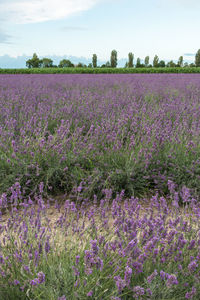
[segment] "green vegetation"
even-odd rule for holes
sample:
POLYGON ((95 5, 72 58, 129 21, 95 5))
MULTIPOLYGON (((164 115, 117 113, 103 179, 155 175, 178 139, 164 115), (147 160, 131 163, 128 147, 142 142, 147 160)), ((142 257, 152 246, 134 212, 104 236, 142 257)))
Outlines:
POLYGON ((142 67, 138 68, 112 68, 108 67, 100 68, 76 67, 71 67, 57 68, 54 67, 50 68, 35 68, 27 69, 23 68, 19 69, 0 69, 0 74, 113 74, 122 74, 143 73, 196 73, 200 73, 200 67, 187 67, 181 68, 175 67, 153 68, 146 68, 142 67))

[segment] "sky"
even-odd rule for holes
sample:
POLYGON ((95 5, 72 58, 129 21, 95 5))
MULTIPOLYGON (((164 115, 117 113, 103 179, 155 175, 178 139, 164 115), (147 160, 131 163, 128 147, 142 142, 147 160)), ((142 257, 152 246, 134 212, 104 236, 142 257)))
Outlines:
POLYGON ((200 25, 200 0, 55 0, 0 0, 0 56, 7 54, 13 57, 24 55, 32 56, 35 51, 40 58, 48 55, 65 56, 72 56, 91 58, 93 53, 97 54, 98 59, 103 60, 109 60, 111 51, 116 48, 118 54, 118 58, 126 58, 129 52, 133 52, 136 60, 137 56, 144 60, 145 56, 149 55, 152 60, 156 53, 160 59, 169 60, 177 60, 182 54, 185 60, 194 60, 194 55, 200 47, 199 33, 200 25))

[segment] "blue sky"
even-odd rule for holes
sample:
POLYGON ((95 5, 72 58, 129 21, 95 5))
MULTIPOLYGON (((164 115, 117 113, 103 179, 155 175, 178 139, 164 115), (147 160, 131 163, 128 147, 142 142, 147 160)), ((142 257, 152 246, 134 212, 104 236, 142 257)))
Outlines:
POLYGON ((134 52, 135 58, 139 57, 142 59, 148 54, 152 60, 156 53, 160 59, 168 60, 172 59, 176 60, 180 55, 184 55, 184 59, 194 60, 194 55, 200 47, 199 33, 200 25, 200 0, 55 0, 0 0, 0 55, 8 54, 9 56, 32 55, 34 51, 41 57, 52 55, 71 55, 90 58, 95 52, 100 60, 109 60, 111 50, 116 48, 119 58, 126 58, 129 52, 134 52))

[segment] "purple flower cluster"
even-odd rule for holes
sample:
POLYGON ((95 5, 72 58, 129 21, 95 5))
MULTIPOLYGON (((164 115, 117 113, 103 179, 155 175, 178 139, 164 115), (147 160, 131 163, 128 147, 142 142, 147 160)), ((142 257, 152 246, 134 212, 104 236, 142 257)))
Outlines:
POLYGON ((31 286, 38 286, 36 285, 41 284, 45 282, 45 274, 43 272, 39 272, 37 275, 37 277, 31 280, 30 283, 31 286))

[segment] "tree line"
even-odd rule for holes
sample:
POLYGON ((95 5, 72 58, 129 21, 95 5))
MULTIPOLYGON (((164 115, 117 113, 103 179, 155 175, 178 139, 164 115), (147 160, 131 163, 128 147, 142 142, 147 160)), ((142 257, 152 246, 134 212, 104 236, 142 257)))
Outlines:
MULTIPOLYGON (((97 65, 97 55, 93 54, 92 58, 92 62, 87 65, 80 62, 76 65, 72 63, 69 59, 64 59, 59 62, 58 66, 53 64, 53 60, 49 58, 44 58, 40 59, 35 52, 32 58, 26 61, 26 67, 31 68, 50 68, 54 67, 65 68, 67 67, 72 68, 76 67, 91 68, 95 68, 99 67, 104 68, 116 68, 118 63, 117 52, 116 50, 112 50, 110 57, 110 60, 100 66, 97 65)), ((128 53, 128 60, 124 67, 127 68, 146 68, 153 67, 157 68, 162 67, 200 67, 200 48, 196 54, 194 63, 187 64, 189 63, 183 61, 183 56, 180 56, 177 63, 172 60, 166 63, 164 60, 159 60, 158 54, 154 56, 152 65, 150 62, 150 57, 146 56, 143 63, 139 57, 136 59, 136 63, 134 65, 134 55, 132 52, 128 53)))

